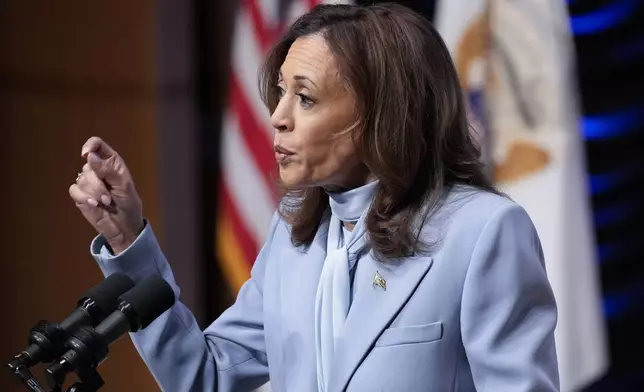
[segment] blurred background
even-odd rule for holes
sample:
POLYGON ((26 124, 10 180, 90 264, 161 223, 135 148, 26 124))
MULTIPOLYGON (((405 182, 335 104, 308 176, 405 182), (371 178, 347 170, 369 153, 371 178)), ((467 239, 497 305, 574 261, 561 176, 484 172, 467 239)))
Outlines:
MULTIPOLYGON (((80 295, 103 279, 88 250, 94 234, 69 199, 68 190, 82 166, 80 148, 89 136, 101 136, 125 158, 135 178, 147 218, 151 221, 182 288, 182 297, 204 328, 231 304, 260 247, 276 202, 269 175, 273 165, 270 125, 256 91, 256 71, 267 48, 293 18, 317 4, 318 0, 191 0, 60 2, 5 0, 0 3, 0 114, 3 217, 0 271, 2 326, 0 356, 7 362, 27 345, 28 331, 38 320, 60 321, 73 310, 80 295)), ((557 340, 563 391, 641 391, 644 380, 644 267, 641 258, 644 242, 644 145, 644 3, 638 0, 536 0, 519 2, 508 0, 410 0, 402 2, 433 20, 453 54, 468 99, 471 119, 497 183, 528 210, 539 231, 559 309, 557 340)), ((159 391, 157 386, 127 337, 112 346, 108 360, 99 368, 106 382, 105 391, 159 391)), ((0 391, 26 391, 5 367, 0 373, 0 391)))

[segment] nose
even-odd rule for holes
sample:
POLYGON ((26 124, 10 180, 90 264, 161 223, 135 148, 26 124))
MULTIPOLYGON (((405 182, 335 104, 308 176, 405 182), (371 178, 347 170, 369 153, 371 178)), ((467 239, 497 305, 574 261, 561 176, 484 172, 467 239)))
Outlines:
POLYGON ((275 130, 279 133, 288 132, 292 132, 294 123, 292 114, 286 104, 286 100, 279 101, 280 102, 271 116, 271 124, 275 130))

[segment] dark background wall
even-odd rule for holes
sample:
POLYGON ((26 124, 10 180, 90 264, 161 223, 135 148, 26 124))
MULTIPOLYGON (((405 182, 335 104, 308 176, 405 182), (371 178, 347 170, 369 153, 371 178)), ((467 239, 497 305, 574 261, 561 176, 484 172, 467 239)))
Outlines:
MULTIPOLYGON (((80 295, 103 278, 89 254, 89 244, 95 233, 78 212, 67 192, 83 163, 79 151, 88 136, 101 136, 124 156, 133 174, 144 205, 144 213, 151 222, 182 289, 182 298, 204 327, 230 303, 231 293, 218 277, 216 261, 212 259, 213 229, 204 230, 217 177, 219 114, 226 86, 227 54, 236 2, 154 0, 134 2, 95 1, 33 2, 10 0, 0 2, 0 115, 3 218, 2 222, 0 274, 0 309, 3 315, 0 331, 0 362, 6 363, 27 344, 28 330, 41 318, 57 323, 72 311, 80 295)), ((112 345, 108 360, 99 369, 107 383, 101 391, 155 391, 159 389, 127 337, 112 345)), ((26 390, 4 368, 0 372, 0 391, 26 390)), ((42 365, 33 374, 42 375, 42 365)))
MULTIPOLYGON (((164 233, 158 200, 157 106, 156 9, 154 1, 121 2, 29 2, 8 0, 0 3, 0 128, 2 136, 2 223, 0 275, 0 301, 2 312, 2 340, 0 344, 0 359, 7 361, 26 345, 28 331, 39 318, 58 322, 73 309, 79 296, 103 278, 89 255, 88 246, 94 234, 69 198, 68 189, 82 165, 80 149, 87 138, 93 135, 104 135, 125 156, 137 180, 138 189, 146 203, 146 214, 158 224, 157 232, 165 244, 164 233)), ((104 377, 111 381, 105 391, 158 390, 128 339, 123 339, 116 344, 102 370, 104 377)), ((26 390, 9 378, 9 372, 3 368, 0 372, 0 389, 4 391, 26 390)))
POLYGON ((640 391, 644 382, 644 269, 641 256, 644 246, 644 187, 644 72, 644 3, 638 0, 586 1, 568 1, 577 50, 579 82, 584 116, 582 123, 586 146, 591 184, 589 192, 592 196, 606 320, 608 326, 611 361, 611 369, 607 376, 592 387, 589 391, 640 391))

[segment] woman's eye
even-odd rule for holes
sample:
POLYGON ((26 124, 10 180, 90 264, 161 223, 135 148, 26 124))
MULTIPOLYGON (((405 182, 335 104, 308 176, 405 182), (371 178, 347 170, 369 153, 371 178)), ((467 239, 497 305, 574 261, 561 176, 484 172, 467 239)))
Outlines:
POLYGON ((307 108, 307 109, 313 106, 314 102, 312 99, 307 96, 303 94, 297 94, 300 98, 300 104, 303 108, 307 108))

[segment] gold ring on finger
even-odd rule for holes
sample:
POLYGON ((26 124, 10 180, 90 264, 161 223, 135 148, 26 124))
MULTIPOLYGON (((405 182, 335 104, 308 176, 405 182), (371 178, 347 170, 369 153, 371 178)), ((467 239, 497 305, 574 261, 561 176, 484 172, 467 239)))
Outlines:
POLYGON ((76 181, 77 183, 81 178, 83 174, 84 173, 80 172, 77 174, 76 181))

